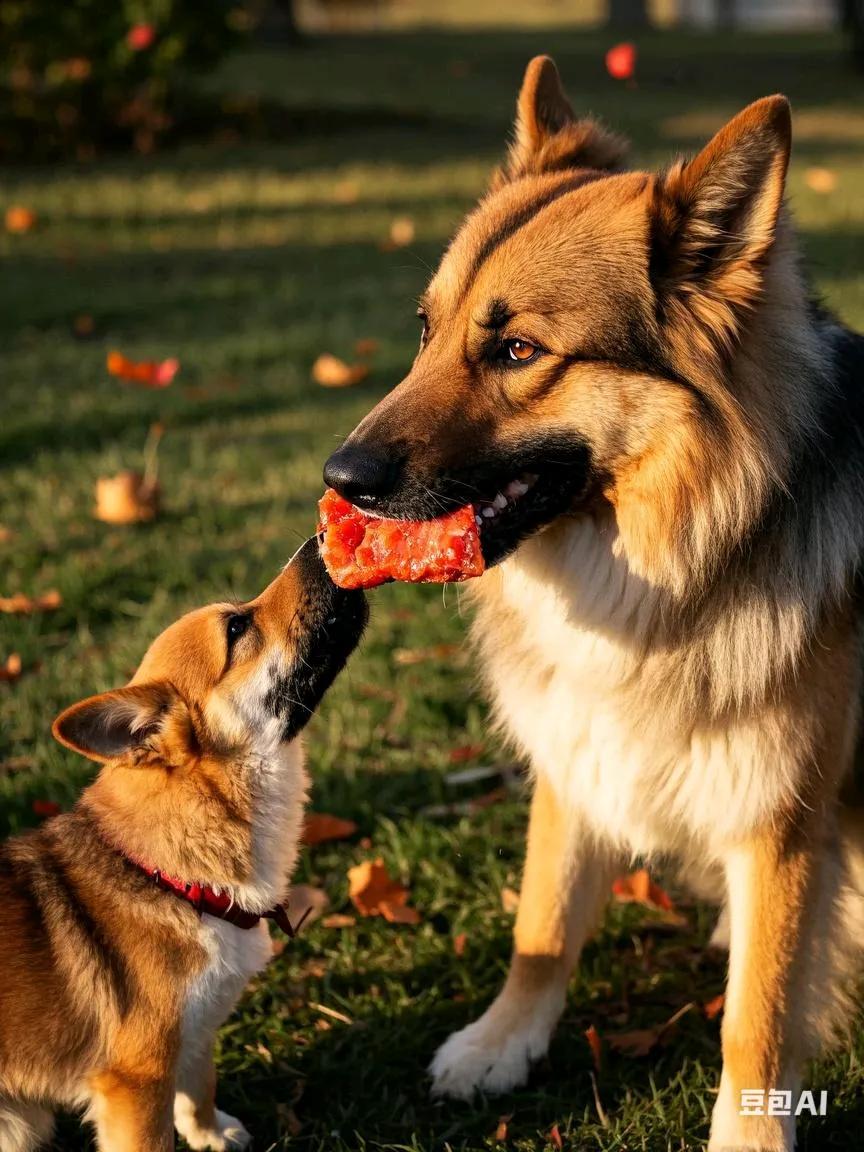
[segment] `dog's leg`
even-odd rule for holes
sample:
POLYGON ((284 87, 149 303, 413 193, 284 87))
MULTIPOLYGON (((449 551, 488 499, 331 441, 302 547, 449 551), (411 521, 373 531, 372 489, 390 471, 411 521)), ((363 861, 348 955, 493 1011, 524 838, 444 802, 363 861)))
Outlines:
POLYGON ((0 1093, 0 1152, 34 1152, 49 1142, 54 1128, 54 1119, 51 1113, 39 1107, 9 1100, 0 1093))
POLYGON ((170 1076, 158 1079, 143 1078, 121 1072, 109 1072, 98 1075, 93 1081, 91 1099, 86 1118, 96 1124, 98 1152, 174 1152, 174 1135, 171 1114, 172 1084, 170 1076))
POLYGON ((586 827, 580 814, 564 808, 543 774, 538 775, 531 810, 526 861, 514 936, 514 954, 508 978, 499 996, 481 1018, 449 1038, 438 1051, 430 1067, 434 1094, 470 1098, 476 1088, 491 1093, 506 1091, 526 1080, 531 1063, 545 1054, 555 1026, 564 1008, 568 980, 585 940, 596 924, 607 900, 616 862, 611 852, 602 850, 586 827))
POLYGON ((184 1038, 176 1080, 176 1092, 174 1102, 174 1126, 192 1150, 211 1149, 215 1152, 230 1152, 247 1147, 251 1141, 251 1136, 240 1121, 215 1108, 216 1073, 213 1061, 213 1034, 199 1034, 184 1038))
POLYGON ((771 832, 733 848, 726 859, 731 925, 730 963, 722 1037, 723 1067, 720 1088, 713 1114, 709 1152, 793 1152, 795 1140, 795 1112, 803 1063, 813 1051, 819 997, 831 991, 819 988, 819 975, 828 976, 824 941, 829 937, 838 874, 819 828, 810 828, 787 835, 771 832))

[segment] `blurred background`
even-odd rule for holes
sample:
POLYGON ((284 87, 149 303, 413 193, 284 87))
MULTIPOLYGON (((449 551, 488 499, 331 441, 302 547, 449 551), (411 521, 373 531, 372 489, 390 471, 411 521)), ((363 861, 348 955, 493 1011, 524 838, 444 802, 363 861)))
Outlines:
MULTIPOLYGON (((0 21, 0 835, 19 830, 71 805, 92 769, 50 741, 51 718, 74 699, 125 682, 155 634, 184 610, 212 599, 255 596, 314 527, 323 459, 408 368, 419 336, 414 300, 503 151, 525 62, 538 52, 554 55, 576 112, 593 112, 632 140, 634 163, 650 167, 694 149, 748 100, 781 90, 793 100, 795 144, 788 193, 818 290, 849 324, 864 326, 864 112, 862 0, 248 0, 2 0, 0 21)), ((701 1010, 722 990, 724 962, 706 949, 711 914, 680 897, 676 922, 635 904, 615 906, 577 976, 552 1061, 525 1092, 471 1109, 429 1104, 423 1071, 437 1043, 488 1003, 506 967, 525 816, 517 765, 490 738, 466 654, 459 589, 388 587, 375 592, 368 640, 308 730, 314 807, 355 821, 355 837, 307 851, 298 878, 325 893, 337 922, 320 922, 276 959, 222 1035, 224 1106, 243 1117, 267 1149, 692 1148, 705 1136, 719 1058, 717 1016, 701 1010), (409 889, 423 920, 413 929, 357 917, 348 897, 347 866, 379 855, 409 889), (583 1033, 653 1028, 684 1008, 680 1023, 635 1058, 607 1045, 592 1089, 592 1053, 583 1033)), ((816 1083, 831 1093, 830 1115, 805 1126, 802 1149, 859 1148, 864 1117, 864 1047, 859 1030, 852 1049, 817 1067, 816 1083)), ((70 1123, 57 1147, 89 1147, 70 1123)))

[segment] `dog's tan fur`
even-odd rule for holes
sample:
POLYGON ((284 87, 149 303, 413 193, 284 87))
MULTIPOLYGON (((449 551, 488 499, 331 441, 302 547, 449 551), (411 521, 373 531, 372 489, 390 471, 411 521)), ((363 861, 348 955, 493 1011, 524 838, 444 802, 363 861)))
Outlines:
POLYGON ((314 549, 308 549, 249 605, 213 605, 185 616, 154 641, 129 686, 76 703, 55 721, 57 739, 104 765, 72 811, 0 846, 0 1150, 28 1152, 50 1137, 53 1108, 83 1110, 96 1127, 100 1152, 170 1152, 175 1124, 192 1148, 245 1148, 249 1138, 240 1122, 215 1110, 214 1036, 251 975, 265 964, 272 950, 265 921, 248 931, 197 912, 123 858, 143 861, 164 873, 230 892, 238 905, 258 914, 282 900, 299 845, 306 781, 300 737, 286 738, 286 711, 275 706, 281 680, 314 665, 321 624, 334 610, 333 592, 314 549), (248 630, 229 644, 226 622, 240 614, 248 630))
POLYGON ((797 1089, 804 1060, 840 1019, 861 922, 859 844, 854 816, 837 799, 852 773, 859 723, 861 625, 857 575, 864 548, 864 420, 850 364, 864 365, 860 341, 810 302, 782 192, 791 143, 789 107, 781 96, 760 100, 731 121, 695 159, 657 174, 621 171, 621 144, 591 121, 575 121, 549 58, 537 58, 526 73, 509 160, 452 243, 422 300, 425 333, 411 374, 360 424, 346 446, 388 458, 398 478, 376 504, 386 515, 435 515, 431 501, 471 499, 502 461, 528 459, 525 445, 574 442, 591 457, 586 483, 571 505, 474 584, 473 642, 501 731, 530 759, 536 782, 513 965, 502 993, 483 1017, 444 1044, 431 1066, 437 1092, 464 1095, 518 1084, 545 1048, 564 1001, 570 969, 601 911, 610 877, 635 855, 672 857, 730 908, 731 963, 723 1041, 724 1070, 712 1126, 710 1152, 791 1152, 794 1120, 739 1116, 741 1088, 797 1089), (501 362, 514 339, 542 353, 517 366, 501 362))

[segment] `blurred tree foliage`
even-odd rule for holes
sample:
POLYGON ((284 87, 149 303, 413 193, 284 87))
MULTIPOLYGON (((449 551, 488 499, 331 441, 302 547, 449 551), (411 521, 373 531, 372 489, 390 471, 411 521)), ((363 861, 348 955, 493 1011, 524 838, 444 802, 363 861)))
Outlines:
POLYGON ((195 73, 212 68, 242 35, 249 24, 246 8, 221 0, 1 0, 0 5, 0 159, 18 158, 87 157, 104 148, 130 146, 147 152, 174 129, 184 114, 188 80, 195 73))

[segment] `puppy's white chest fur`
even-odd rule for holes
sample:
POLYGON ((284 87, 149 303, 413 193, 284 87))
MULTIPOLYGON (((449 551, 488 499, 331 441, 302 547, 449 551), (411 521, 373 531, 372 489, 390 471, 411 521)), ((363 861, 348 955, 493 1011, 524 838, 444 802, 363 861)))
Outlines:
POLYGON ((770 815, 795 782, 783 759, 783 720, 767 723, 763 712, 758 725, 741 718, 716 726, 701 724, 698 717, 665 716, 653 699, 639 626, 653 606, 650 592, 616 552, 616 535, 587 520, 564 525, 523 545, 517 556, 487 574, 481 582, 474 633, 500 726, 530 759, 535 770, 545 773, 566 804, 580 809, 594 828, 629 852, 689 854, 714 850, 770 815))

